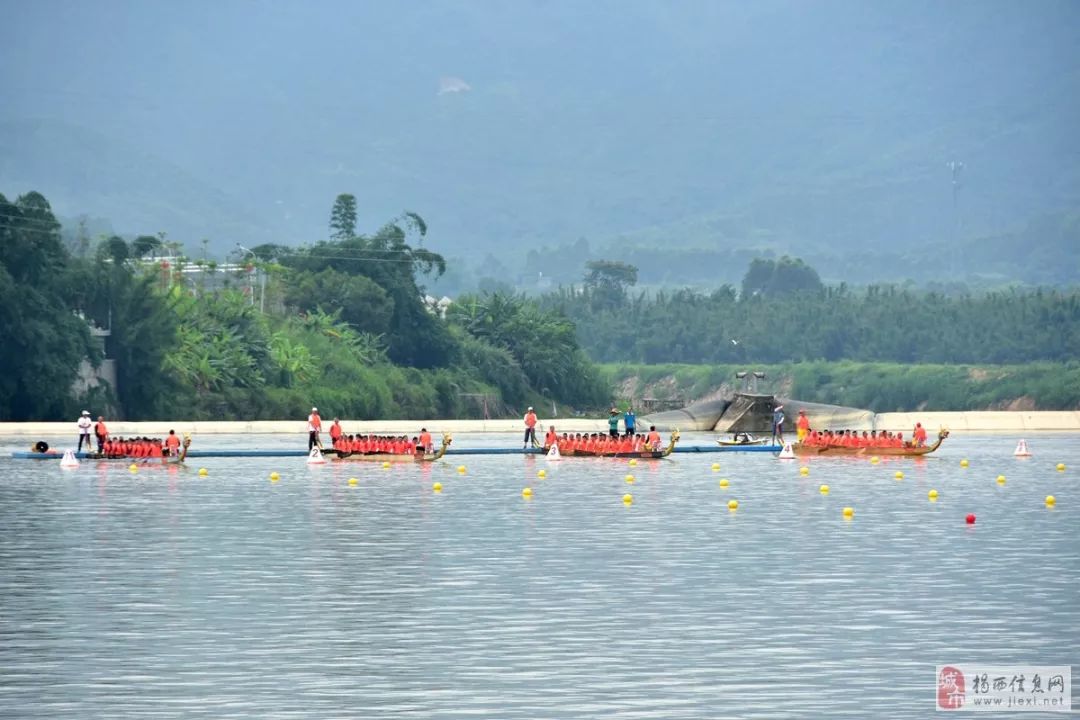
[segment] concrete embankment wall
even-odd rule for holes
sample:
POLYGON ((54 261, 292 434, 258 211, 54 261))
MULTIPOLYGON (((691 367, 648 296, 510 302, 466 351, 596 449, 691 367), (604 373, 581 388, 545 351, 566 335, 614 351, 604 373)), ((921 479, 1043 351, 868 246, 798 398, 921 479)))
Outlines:
POLYGON ((941 426, 953 432, 985 433, 1000 432, 1031 432, 1080 431, 1080 411, 1046 411, 1032 412, 984 411, 980 412, 948 412, 884 413, 875 415, 874 424, 875 429, 909 433, 917 421, 921 422, 931 435, 941 426))
MULTIPOLYGON (((298 434, 306 437, 307 431, 306 421, 157 421, 135 422, 111 421, 107 423, 111 436, 163 436, 173 429, 179 434, 188 433, 204 435, 215 434, 298 434)), ((421 428, 426 428, 435 435, 445 432, 456 433, 480 433, 503 432, 524 434, 524 425, 521 419, 502 420, 407 420, 341 421, 344 432, 350 434, 417 435, 421 428)), ((70 434, 74 437, 78 433, 75 422, 53 423, 30 422, 26 423, 0 423, 0 436, 19 437, 45 437, 70 434)), ((607 432, 607 419, 556 418, 547 420, 541 419, 538 425, 538 433, 554 425, 559 432, 607 432)), ((332 420, 323 419, 323 436, 328 433, 332 420)))
MULTIPOLYGON (((942 426, 955 433, 1032 432, 1080 432, 1080 411, 1041 411, 1037 412, 933 412, 868 414, 859 418, 844 418, 854 423, 843 426, 849 429, 880 429, 909 433, 917 421, 921 422, 931 434, 942 426)), ((116 436, 165 436, 171 428, 178 433, 210 434, 289 434, 306 435, 306 421, 175 421, 127 422, 115 421, 109 423, 110 432, 116 436)), ((523 433, 522 419, 502 420, 419 420, 341 421, 346 433, 403 434, 416 435, 423 426, 433 433, 523 433)), ((0 423, 0 437, 22 437, 35 438, 77 434, 75 422, 56 423, 0 423)), ((540 430, 553 424, 559 432, 607 432, 606 418, 541 419, 540 430)), ((824 422, 810 414, 812 425, 819 428, 844 429, 824 422)), ((324 420, 324 435, 329 430, 330 420, 324 420)), ((647 430, 647 423, 640 419, 639 426, 647 430)), ((793 431, 794 417, 789 415, 789 420, 793 431)), ((681 425, 682 431, 692 429, 681 425)))

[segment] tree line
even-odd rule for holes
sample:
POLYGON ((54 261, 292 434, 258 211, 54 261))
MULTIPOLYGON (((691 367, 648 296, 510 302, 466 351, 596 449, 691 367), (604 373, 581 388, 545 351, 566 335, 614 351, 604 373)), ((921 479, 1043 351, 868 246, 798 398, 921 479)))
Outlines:
POLYGON ((634 293, 628 268, 614 267, 605 279, 597 280, 595 263, 589 264, 583 285, 560 288, 539 298, 543 307, 565 315, 575 323, 582 348, 598 362, 721 364, 728 363, 776 363, 817 360, 910 363, 977 363, 1000 364, 1070 360, 1080 357, 1080 292, 1073 290, 1010 290, 952 296, 879 284, 861 288, 822 285, 813 269, 790 257, 753 262, 740 289, 727 284, 709 293, 693 290, 634 293))
POLYGON ((572 405, 604 405, 609 391, 578 345, 574 325, 558 312, 540 311, 535 302, 514 296, 498 304, 474 297, 450 314, 424 303, 422 281, 445 271, 445 259, 421 246, 428 227, 418 214, 406 212, 367 236, 356 231, 355 199, 339 195, 331 214, 332 239, 302 248, 254 247, 235 277, 209 288, 205 276, 220 269, 207 265, 202 273, 185 273, 194 263, 153 259, 162 239, 144 235, 130 242, 116 236, 66 247, 47 199, 33 191, 10 202, 0 194, 0 324, 8 351, 0 357, 0 420, 56 420, 73 418, 82 409, 110 408, 126 419, 233 418, 253 419, 303 416, 313 403, 332 415, 351 418, 461 417, 514 413, 545 400, 572 405), (82 362, 98 367, 107 356, 116 365, 116 387, 98 385, 80 393, 73 389, 82 362), (243 276, 257 271, 268 283, 257 308, 243 276), (91 326, 109 331, 103 348, 91 335, 91 326))

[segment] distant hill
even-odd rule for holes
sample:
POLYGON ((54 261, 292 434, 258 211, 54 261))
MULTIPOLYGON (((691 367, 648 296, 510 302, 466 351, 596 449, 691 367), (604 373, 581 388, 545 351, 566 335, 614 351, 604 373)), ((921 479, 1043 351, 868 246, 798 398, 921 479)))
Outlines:
MULTIPOLYGON (((489 253, 516 270, 529 250, 589 239, 592 248, 673 247, 705 252, 788 251, 865 278, 876 265, 886 277, 982 237, 1018 237, 1045 218, 1064 218, 1080 210, 1080 4, 1066 0, 1024 4, 999 0, 887 3, 709 2, 481 3, 457 0, 401 5, 330 0, 311 7, 286 3, 262 7, 196 0, 179 8, 161 4, 67 5, 59 21, 50 1, 22 7, 0 31, 0 139, 0 187, 9 195, 31 188, 44 192, 66 214, 92 213, 131 233, 162 230, 191 244, 206 236, 223 251, 238 241, 304 242, 324 236, 330 203, 338 192, 356 193, 362 230, 371 230, 408 207, 427 219, 434 248, 476 262, 489 253)), ((1037 274, 1011 261, 993 270, 1009 280, 1037 274)))

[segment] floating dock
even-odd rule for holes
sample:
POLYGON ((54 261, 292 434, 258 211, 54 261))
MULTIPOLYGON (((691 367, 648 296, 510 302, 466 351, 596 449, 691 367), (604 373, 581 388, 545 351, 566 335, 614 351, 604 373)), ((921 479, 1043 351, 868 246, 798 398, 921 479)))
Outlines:
MULTIPOLYGON (((189 450, 186 458, 287 458, 291 457, 304 458, 308 457, 308 452, 304 450, 246 450, 209 449, 205 450, 189 450)), ((695 446, 677 446, 673 452, 678 454, 738 452, 755 452, 778 453, 783 447, 773 445, 719 446, 693 445, 695 446)), ((526 455, 541 456, 545 454, 542 449, 490 448, 450 448, 445 455, 526 455)), ((55 452, 42 453, 18 451, 10 453, 13 459, 28 460, 60 460, 64 454, 55 452)), ((134 461, 159 460, 156 458, 114 458, 118 460, 130 460, 134 461)), ((85 453, 76 453, 76 457, 81 460, 96 460, 85 453)))

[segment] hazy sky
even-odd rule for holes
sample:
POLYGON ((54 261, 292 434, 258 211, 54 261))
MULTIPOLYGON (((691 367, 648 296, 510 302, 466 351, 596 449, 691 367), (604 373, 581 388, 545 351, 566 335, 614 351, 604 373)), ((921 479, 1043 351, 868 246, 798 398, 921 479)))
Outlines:
POLYGON ((737 234, 787 241, 847 242, 883 225, 890 241, 931 237, 951 213, 947 160, 963 157, 971 231, 1008 227, 1040 212, 1075 206, 1078 178, 1080 2, 509 2, 259 2, 9 1, 0 2, 0 122, 9 123, 0 158, 0 191, 13 196, 31 182, 63 212, 106 216, 123 231, 165 228, 226 246, 233 237, 305 241, 321 236, 334 194, 354 192, 367 230, 408 207, 427 217, 435 240, 459 247, 499 247, 509 241, 607 237, 730 219, 737 234))

